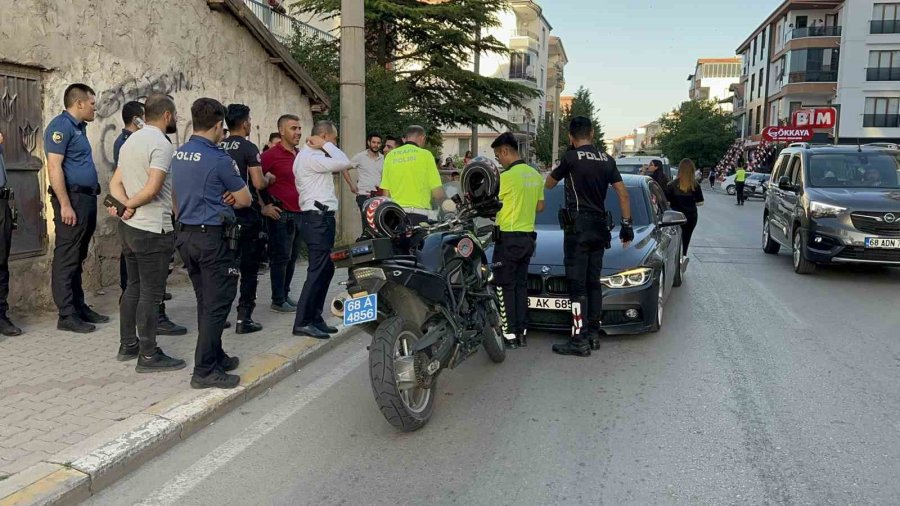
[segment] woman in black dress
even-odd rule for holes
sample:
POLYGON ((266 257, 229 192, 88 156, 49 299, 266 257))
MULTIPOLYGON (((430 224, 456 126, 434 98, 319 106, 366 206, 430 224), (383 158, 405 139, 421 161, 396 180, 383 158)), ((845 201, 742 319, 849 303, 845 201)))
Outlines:
POLYGON ((689 159, 683 159, 679 164, 678 177, 665 187, 665 193, 672 209, 683 213, 687 218, 688 222, 682 225, 682 245, 683 255, 687 255, 688 247, 694 230, 698 221, 698 206, 702 205, 704 201, 702 191, 695 175, 696 168, 694 162, 689 159))

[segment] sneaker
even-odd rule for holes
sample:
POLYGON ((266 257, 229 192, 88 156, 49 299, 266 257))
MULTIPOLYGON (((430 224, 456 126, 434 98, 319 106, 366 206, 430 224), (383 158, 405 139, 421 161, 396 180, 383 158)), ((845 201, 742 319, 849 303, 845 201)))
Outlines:
POLYGON ((7 316, 2 316, 0 319, 0 334, 7 336, 17 336, 22 334, 22 330, 11 322, 7 316))
POLYGON ((82 320, 88 323, 94 324, 101 323, 106 323, 110 321, 110 317, 108 316, 99 314, 89 307, 85 306, 82 310, 80 315, 82 320))
POLYGON ((139 354, 137 364, 135 370, 139 373, 170 371, 180 370, 186 366, 185 360, 172 358, 164 354, 161 349, 157 347, 154 354, 148 357, 139 354))
POLYGON ((232 371, 238 368, 240 361, 239 357, 235 356, 228 356, 226 355, 225 359, 221 363, 222 368, 227 372, 232 371))
POLYGON ((187 328, 174 323, 170 320, 166 314, 160 314, 159 316, 157 330, 157 335, 170 336, 179 336, 187 334, 187 328))
POLYGON ((287 301, 278 304, 274 303, 270 305, 270 311, 278 313, 296 313, 296 306, 289 305, 287 301))
POLYGON ((295 309, 297 308, 297 302, 289 297, 286 297, 284 302, 295 309))
POLYGON ((327 325, 325 322, 320 322, 318 323, 313 323, 312 326, 326 333, 330 334, 334 334, 338 333, 338 329, 335 327, 327 325))
POLYGON ((587 357, 591 355, 591 349, 590 344, 584 339, 576 341, 571 340, 562 344, 554 344, 552 347, 552 351, 557 354, 571 356, 587 357))
POLYGON ((214 371, 205 377, 201 377, 194 374, 191 379, 191 387, 195 389, 216 388, 230 389, 238 386, 240 382, 240 376, 230 374, 220 371, 214 371))
POLYGON ((85 322, 79 316, 71 315, 70 316, 60 317, 57 324, 57 329, 60 330, 68 331, 85 334, 90 333, 96 330, 96 326, 85 322))
POLYGON ((138 343, 133 343, 135 344, 129 345, 121 344, 116 357, 118 361, 127 361, 138 358, 139 352, 139 347, 138 343))
POLYGON ((257 332, 263 329, 262 325, 249 318, 245 320, 238 320, 236 323, 236 330, 235 328, 237 334, 247 334, 257 332))

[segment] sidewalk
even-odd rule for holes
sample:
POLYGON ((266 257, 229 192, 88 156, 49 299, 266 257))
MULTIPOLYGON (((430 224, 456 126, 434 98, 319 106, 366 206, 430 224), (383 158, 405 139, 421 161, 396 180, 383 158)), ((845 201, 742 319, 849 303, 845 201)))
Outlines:
MULTIPOLYGON (((291 373, 313 355, 333 346, 328 342, 291 335, 294 314, 279 314, 269 311, 270 285, 268 274, 261 276, 254 319, 264 326, 263 332, 237 336, 233 328, 224 330, 223 344, 227 354, 240 356, 241 387, 232 391, 191 389, 189 383, 197 334, 196 299, 186 274, 178 271, 169 277, 168 290, 174 298, 166 303, 170 319, 189 328, 187 336, 159 337, 159 345, 167 354, 187 360, 187 368, 174 372, 139 374, 134 371, 135 361, 119 362, 115 359, 119 341, 118 287, 108 287, 103 295, 88 295, 88 302, 99 312, 113 317, 111 323, 101 324, 93 334, 80 335, 56 330, 56 314, 46 313, 30 316, 13 313, 12 318, 25 332, 19 337, 0 337, 0 505, 30 503, 12 494, 49 476, 53 482, 81 480, 82 492, 105 486, 92 471, 99 471, 111 482, 128 470, 110 474, 101 468, 112 452, 130 452, 132 468, 142 460, 134 458, 141 445, 130 428, 147 433, 144 444, 158 452, 168 447, 162 442, 171 436, 171 444, 207 424, 211 419, 291 373)), ((298 297, 306 275, 306 263, 298 263, 291 292, 292 298, 298 297)), ((338 270, 328 298, 343 291, 338 283, 346 279, 346 270, 338 270)), ((30 492, 27 499, 41 502, 46 482, 30 492)), ((331 317, 329 323, 336 326, 338 319, 331 317)), ((235 310, 228 319, 234 324, 235 310)), ((78 499, 68 494, 66 500, 78 499)))

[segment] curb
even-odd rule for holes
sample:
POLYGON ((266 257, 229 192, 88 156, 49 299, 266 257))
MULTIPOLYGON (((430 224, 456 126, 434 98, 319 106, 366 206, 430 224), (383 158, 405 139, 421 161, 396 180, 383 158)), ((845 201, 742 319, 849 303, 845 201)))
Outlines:
POLYGON ((143 462, 162 453, 207 425, 268 389, 361 331, 358 326, 343 329, 327 341, 307 338, 274 348, 265 353, 253 357, 242 365, 241 385, 231 390, 186 390, 118 423, 71 447, 0 482, 0 506, 78 504, 138 468, 143 462))

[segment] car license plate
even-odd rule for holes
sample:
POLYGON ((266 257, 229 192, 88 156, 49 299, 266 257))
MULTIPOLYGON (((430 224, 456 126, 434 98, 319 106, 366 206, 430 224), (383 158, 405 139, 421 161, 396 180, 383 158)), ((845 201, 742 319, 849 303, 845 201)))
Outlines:
POLYGON ((361 297, 345 300, 344 305, 344 319, 343 321, 345 326, 351 326, 373 321, 377 320, 377 293, 361 297))
POLYGON ((871 237, 867 237, 865 240, 865 247, 875 249, 900 249, 900 239, 875 238, 871 237))
POLYGON ((532 297, 528 297, 528 308, 533 309, 551 310, 560 311, 569 311, 571 308, 571 304, 570 299, 560 298, 532 297))

